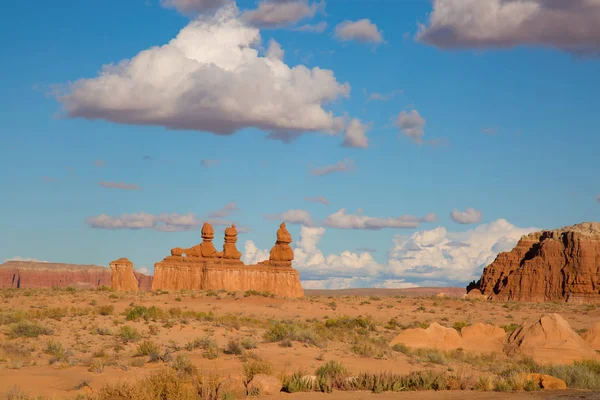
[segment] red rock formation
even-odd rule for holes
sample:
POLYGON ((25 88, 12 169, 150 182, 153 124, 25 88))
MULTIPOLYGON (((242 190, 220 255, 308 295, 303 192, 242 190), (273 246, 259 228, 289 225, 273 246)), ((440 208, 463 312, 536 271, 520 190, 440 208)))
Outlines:
POLYGON ((240 260, 242 254, 238 251, 236 247, 237 237, 237 229, 234 223, 232 226, 225 229, 225 235, 223 253, 223 258, 228 259, 240 260))
POLYGON ((293 251, 290 245, 292 241, 291 235, 287 229, 284 221, 277 232, 277 239, 275 244, 270 253, 269 261, 284 262, 289 262, 291 266, 291 261, 293 261, 294 257, 293 251))
MULTIPOLYGON (((95 288, 102 286, 111 287, 112 275, 110 268, 94 265, 82 265, 58 263, 32 262, 26 261, 9 261, 0 265, 0 288, 47 288, 58 287, 95 288)), ((137 272, 133 272, 138 282, 138 287, 142 290, 150 290, 152 277, 137 272)))
POLYGON ((532 233, 523 237, 512 251, 499 254, 494 262, 485 268, 479 282, 469 285, 469 288, 479 288, 484 295, 503 301, 511 300, 540 302, 544 301, 563 300, 582 303, 600 302, 600 223, 591 222, 575 225, 556 230, 532 233))
POLYGON ((133 272, 133 264, 126 258, 121 258, 111 262, 110 266, 112 273, 111 281, 112 283, 112 288, 118 291, 136 291, 139 289, 137 280, 133 272))
POLYGON ((278 242, 275 246, 281 245, 283 256, 277 257, 278 251, 276 251, 276 258, 285 258, 290 260, 271 260, 255 265, 244 265, 239 259, 241 255, 234 245, 238 237, 234 227, 226 229, 224 252, 215 254, 209 252, 210 256, 203 256, 207 237, 213 237, 204 233, 213 231, 209 224, 204 224, 203 231, 204 243, 186 250, 177 248, 172 250, 171 255, 155 265, 155 273, 152 286, 152 290, 216 290, 241 291, 254 290, 264 292, 269 292, 286 297, 302 297, 304 293, 300 283, 298 271, 292 269, 290 256, 285 254, 285 246, 291 244, 291 236, 283 223, 278 234, 278 242))
POLYGON ((214 236, 214 231, 213 226, 207 223, 204 223, 201 233, 203 241, 202 243, 191 248, 187 249, 175 248, 171 250, 171 256, 181 256, 211 258, 218 258, 222 257, 222 253, 218 252, 212 243, 214 236))

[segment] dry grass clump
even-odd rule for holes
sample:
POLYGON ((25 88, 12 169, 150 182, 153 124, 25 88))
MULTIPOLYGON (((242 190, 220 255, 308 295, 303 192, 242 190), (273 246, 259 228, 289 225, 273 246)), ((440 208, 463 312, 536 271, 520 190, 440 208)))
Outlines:
POLYGON ((150 340, 146 340, 138 345, 137 350, 135 354, 137 356, 148 356, 150 362, 154 362, 159 360, 161 358, 160 353, 160 346, 156 343, 150 340))
POLYGON ((325 344, 325 340, 314 328, 309 325, 291 321, 283 321, 281 322, 274 322, 264 335, 264 339, 269 342, 296 341, 302 343, 312 345, 318 347, 323 347, 325 344))
POLYGON ((184 347, 188 351, 192 351, 198 349, 204 350, 203 355, 206 358, 210 359, 214 359, 218 358, 221 354, 221 350, 218 346, 215 340, 211 337, 198 337, 188 342, 184 347))
POLYGON ((141 339, 141 334, 133 327, 129 326, 125 325, 127 326, 122 326, 119 332, 119 338, 125 343, 135 342, 141 339))

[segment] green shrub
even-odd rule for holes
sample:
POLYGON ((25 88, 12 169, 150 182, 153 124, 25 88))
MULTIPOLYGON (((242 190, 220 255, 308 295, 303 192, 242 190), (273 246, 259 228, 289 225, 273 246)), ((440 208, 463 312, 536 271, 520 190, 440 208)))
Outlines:
POLYGON ((120 328, 119 336, 123 342, 127 343, 131 342, 135 342, 141 339, 141 334, 133 327, 128 326, 124 326, 120 328))
POLYGON ((254 338, 250 337, 246 337, 242 339, 240 343, 243 348, 246 349, 253 349, 257 347, 257 342, 254 338))
POLYGON ((36 323, 25 321, 21 321, 16 323, 9 325, 8 337, 11 339, 22 337, 35 338, 41 335, 52 335, 54 332, 50 329, 42 326, 36 323))
POLYGON ((226 354, 237 355, 238 355, 242 354, 243 350, 242 346, 238 340, 230 339, 224 351, 226 354))
POLYGON ((262 374, 270 375, 272 372, 272 366, 269 362, 262 360, 251 360, 243 363, 244 378, 244 382, 246 385, 252 380, 255 375, 262 374))
POLYGON ((467 322, 463 321, 458 321, 454 323, 453 328, 459 332, 465 327, 467 327, 469 324, 467 322))
POLYGON ((160 346, 156 343, 150 340, 146 340, 138 345, 137 349, 136 356, 149 356, 150 361, 157 361, 160 357, 160 346))

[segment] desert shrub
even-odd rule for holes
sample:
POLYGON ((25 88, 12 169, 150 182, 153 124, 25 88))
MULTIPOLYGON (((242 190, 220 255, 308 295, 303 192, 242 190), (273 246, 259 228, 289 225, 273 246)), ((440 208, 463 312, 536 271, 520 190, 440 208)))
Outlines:
POLYGON ((101 315, 105 316, 112 315, 114 311, 114 305, 105 305, 98 307, 98 314, 101 315))
POLYGON ((255 375, 260 374, 265 374, 270 375, 272 372, 272 365, 268 361, 260 360, 249 360, 243 364, 244 378, 244 382, 246 385, 252 380, 255 375))
POLYGON ((483 375, 479 377, 475 387, 476 390, 485 391, 489 391, 493 390, 494 386, 494 381, 492 377, 488 375, 483 375))
POLYGON ((168 314, 173 318, 180 318, 182 315, 182 309, 179 307, 173 307, 168 310, 168 314))
POLYGON ((172 368, 180 375, 191 375, 195 373, 196 369, 188 357, 179 353, 171 364, 172 368))
POLYGON ((95 359, 91 361, 89 366, 88 369, 89 372, 99 373, 103 372, 105 365, 104 361, 100 359, 95 359))
POLYGON ((253 349, 257 347, 257 340, 251 337, 246 337, 242 339, 240 343, 241 345, 244 349, 253 349))
POLYGON ((55 341, 48 341, 43 352, 54 357, 58 358, 62 357, 63 353, 64 353, 64 349, 63 345, 59 342, 55 341))
POLYGON ((149 356, 149 360, 152 362, 160 359, 160 346, 156 343, 150 340, 146 340, 141 343, 137 346, 136 356, 149 356))
POLYGON ((410 353, 410 349, 403 343, 398 343, 393 346, 392 347, 393 350, 404 354, 409 355, 410 353))
POLYGON ((264 335, 264 339, 268 342, 279 342, 284 340, 297 341, 306 344, 313 345, 319 347, 323 347, 325 340, 315 329, 309 326, 290 322, 274 322, 264 335))
POLYGON ((120 328, 119 335, 120 338, 124 343, 135 342, 141 339, 141 335, 140 334, 134 327, 128 326, 127 325, 120 328))
POLYGON ((469 324, 467 322, 463 321, 458 321, 453 324, 453 328, 459 332, 465 327, 467 327, 469 324))
POLYGON ((140 319, 144 319, 145 321, 163 319, 166 317, 166 313, 161 309, 155 306, 152 306, 148 308, 144 306, 136 306, 129 308, 125 311, 126 319, 134 321, 140 319))
POLYGON ((355 318, 347 316, 341 316, 343 317, 332 318, 328 318, 325 322, 325 327, 329 328, 333 328, 352 329, 362 328, 366 329, 370 331, 374 331, 376 327, 376 323, 370 316, 366 317, 362 317, 360 316, 355 318))
POLYGON ((94 399, 101 400, 107 400, 117 398, 125 398, 131 400, 162 399, 163 400, 197 400, 198 398, 216 400, 218 397, 199 397, 197 389, 181 378, 175 369, 166 368, 152 373, 146 377, 136 382, 123 382, 111 385, 107 385, 100 390, 94 399))
POLYGON ((230 339, 224 351, 227 354, 238 355, 242 354, 243 350, 242 346, 238 340, 230 339))
POLYGON ((334 389, 343 389, 348 375, 346 368, 341 363, 332 360, 325 363, 316 370, 317 382, 318 388, 323 392, 330 393, 334 389))
POLYGON ((600 390, 600 361, 588 360, 583 361, 577 361, 569 365, 558 365, 534 366, 534 370, 533 372, 547 374, 561 379, 565 381, 568 387, 577 389, 600 390))
POLYGON ((97 327, 91 330, 91 334, 105 336, 111 335, 112 334, 110 330, 111 329, 109 329, 105 327, 97 327))
POLYGON ((21 310, 7 310, 5 311, 0 311, 0 325, 7 325, 20 322, 25 320, 29 317, 26 313, 21 310))
POLYGON ((310 375, 305 371, 299 371, 291 375, 284 376, 283 381, 283 386, 282 390, 287 393, 306 392, 310 392, 316 390, 317 386, 317 381, 314 376, 310 375))
POLYGON ((508 335, 509 334, 515 331, 521 325, 514 323, 509 324, 501 325, 501 329, 502 327, 508 335))
POLYGON ((11 339, 22 337, 35 338, 41 335, 52 335, 54 332, 50 329, 40 325, 39 324, 26 321, 21 321, 16 323, 9 325, 8 337, 11 339))

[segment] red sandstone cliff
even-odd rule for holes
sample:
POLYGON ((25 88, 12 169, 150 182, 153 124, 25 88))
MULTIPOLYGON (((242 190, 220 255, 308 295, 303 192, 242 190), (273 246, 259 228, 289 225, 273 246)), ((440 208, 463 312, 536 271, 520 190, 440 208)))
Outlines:
MULTIPOLYGON (((101 266, 91 265, 83 265, 56 263, 35 262, 23 261, 9 261, 0 265, 0 288, 40 288, 63 287, 71 286, 78 288, 95 288, 105 285, 111 287, 112 274, 110 269, 101 266)), ((138 272, 134 272, 140 290, 150 290, 152 283, 152 277, 142 274, 138 272)))
POLYGON ((483 294, 502 301, 510 300, 535 302, 559 300, 584 303, 593 302, 600 302, 600 223, 588 222, 550 231, 535 232, 523 237, 512 251, 499 254, 494 262, 485 268, 481 279, 475 284, 469 285, 469 288, 479 288, 483 294))

